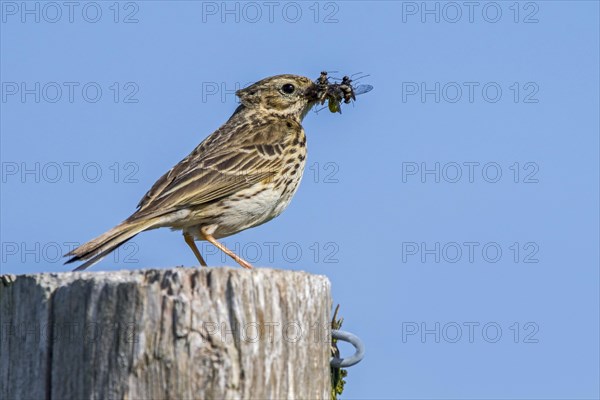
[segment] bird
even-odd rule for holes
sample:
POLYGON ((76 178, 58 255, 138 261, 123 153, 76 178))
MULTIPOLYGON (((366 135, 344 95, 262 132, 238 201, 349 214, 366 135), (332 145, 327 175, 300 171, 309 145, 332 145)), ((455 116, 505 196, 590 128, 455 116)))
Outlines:
POLYGON ((327 97, 327 82, 318 82, 303 76, 284 74, 266 78, 236 92, 240 104, 225 123, 201 142, 193 151, 157 180, 140 201, 135 212, 121 223, 103 234, 64 255, 70 258, 64 263, 83 262, 74 271, 81 271, 97 263, 117 248, 141 232, 165 227, 182 231, 184 240, 202 266, 208 266, 196 245, 195 240, 208 241, 244 268, 251 269, 252 265, 229 249, 218 240, 270 221, 285 210, 297 190, 303 174, 307 156, 306 137, 302 124, 303 119, 312 107, 327 97))

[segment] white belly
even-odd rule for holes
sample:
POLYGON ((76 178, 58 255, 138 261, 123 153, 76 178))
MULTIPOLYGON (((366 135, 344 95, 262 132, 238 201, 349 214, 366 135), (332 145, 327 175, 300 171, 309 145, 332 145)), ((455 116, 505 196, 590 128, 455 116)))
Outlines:
POLYGON ((256 191, 251 188, 241 192, 233 199, 224 201, 222 205, 229 207, 219 218, 219 223, 223 226, 224 230, 231 231, 239 231, 262 224, 279 215, 283 209, 278 212, 279 204, 282 200, 280 191, 269 188, 257 194, 256 191), (245 198, 247 194, 249 198, 245 198))
POLYGON ((278 216, 286 209, 290 202, 299 185, 300 180, 296 180, 295 182, 291 183, 284 193, 282 186, 272 183, 258 194, 256 189, 251 188, 239 192, 235 197, 222 201, 225 209, 217 219, 217 226, 214 233, 214 237, 223 237, 231 235, 246 229, 260 225, 278 216))
POLYGON ((223 238, 267 222, 281 214, 288 206, 299 185, 304 167, 304 162, 301 162, 297 171, 298 175, 292 175, 288 176, 280 175, 267 185, 261 182, 254 187, 248 188, 228 197, 217 203, 211 205, 186 220, 185 225, 179 228, 194 235, 198 239, 202 239, 200 228, 216 238, 223 238))

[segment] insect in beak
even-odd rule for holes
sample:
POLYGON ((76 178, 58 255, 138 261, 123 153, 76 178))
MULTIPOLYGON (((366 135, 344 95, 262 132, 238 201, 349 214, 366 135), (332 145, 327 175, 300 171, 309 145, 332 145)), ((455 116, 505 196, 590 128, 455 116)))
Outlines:
POLYGON ((340 106, 342 101, 347 104, 356 99, 356 95, 366 93, 372 90, 374 86, 368 85, 360 85, 355 88, 352 84, 352 79, 345 75, 340 83, 329 83, 328 73, 324 70, 315 82, 316 97, 321 105, 327 101, 329 110, 333 113, 337 112, 341 114, 341 108, 340 106))

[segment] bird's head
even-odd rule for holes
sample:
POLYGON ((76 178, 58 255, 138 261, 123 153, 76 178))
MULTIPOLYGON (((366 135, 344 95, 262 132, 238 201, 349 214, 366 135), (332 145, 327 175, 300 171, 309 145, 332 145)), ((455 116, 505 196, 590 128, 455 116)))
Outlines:
POLYGON ((256 109, 262 112, 290 117, 301 120, 306 114, 318 101, 318 87, 313 80, 309 78, 295 75, 286 74, 266 78, 236 92, 243 106, 252 109, 256 109))

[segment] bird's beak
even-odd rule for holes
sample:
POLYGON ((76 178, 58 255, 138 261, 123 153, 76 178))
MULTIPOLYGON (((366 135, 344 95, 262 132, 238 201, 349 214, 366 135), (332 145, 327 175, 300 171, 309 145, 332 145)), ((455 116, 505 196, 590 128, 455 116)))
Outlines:
POLYGON ((305 98, 310 102, 317 102, 322 96, 323 95, 322 90, 322 86, 321 86, 314 83, 306 89, 304 93, 305 98))

